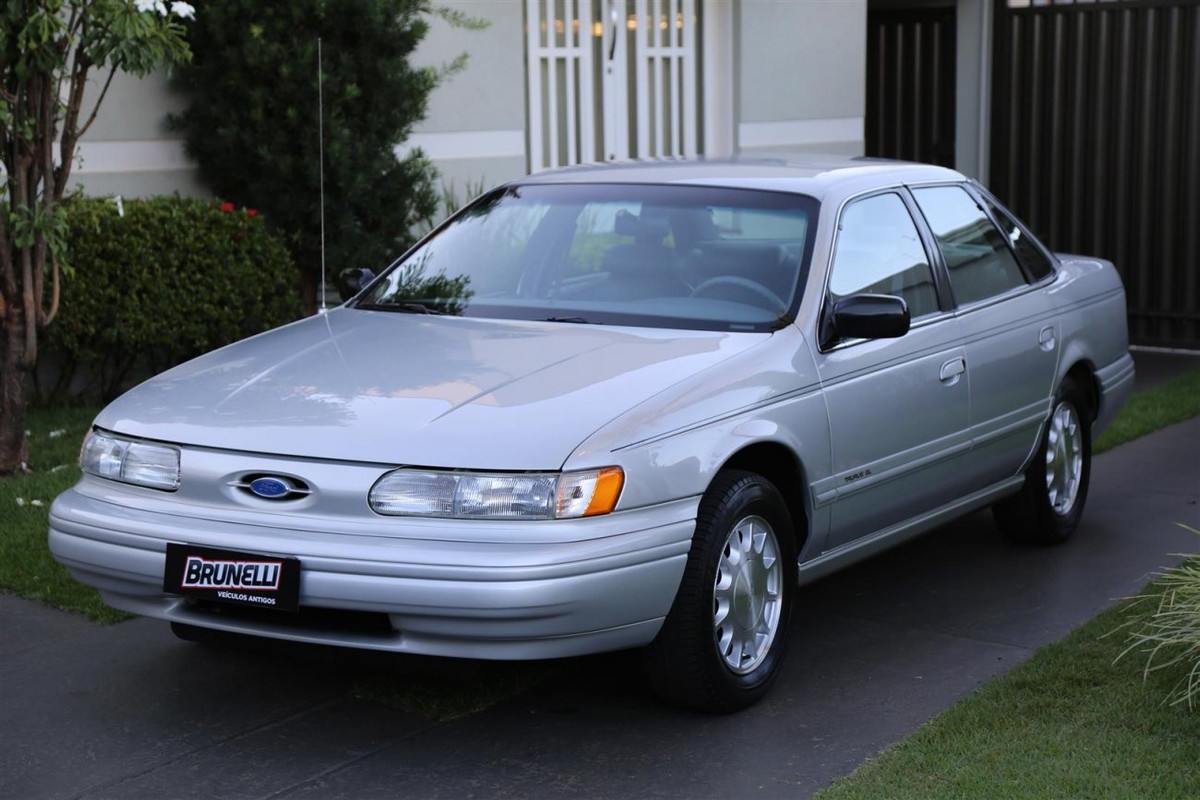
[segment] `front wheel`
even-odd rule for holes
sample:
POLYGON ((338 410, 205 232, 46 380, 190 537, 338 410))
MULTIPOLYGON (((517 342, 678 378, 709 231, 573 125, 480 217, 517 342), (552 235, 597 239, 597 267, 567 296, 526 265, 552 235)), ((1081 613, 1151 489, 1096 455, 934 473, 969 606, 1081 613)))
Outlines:
POLYGON ((1081 519, 1088 491, 1091 455, 1091 418, 1086 394, 1072 378, 1064 381, 1055 399, 1053 410, 1044 430, 1038 453, 1026 474, 1025 485, 1019 493, 995 505, 994 515, 1003 533, 1013 541, 1038 544, 1057 544, 1067 540, 1081 519))
POLYGON ((776 678, 785 653, 797 568, 792 522, 783 499, 773 484, 757 474, 730 470, 720 474, 701 500, 696 530, 678 594, 658 636, 646 651, 647 672, 657 693, 668 702, 706 712, 728 713, 746 708, 762 698, 776 678))

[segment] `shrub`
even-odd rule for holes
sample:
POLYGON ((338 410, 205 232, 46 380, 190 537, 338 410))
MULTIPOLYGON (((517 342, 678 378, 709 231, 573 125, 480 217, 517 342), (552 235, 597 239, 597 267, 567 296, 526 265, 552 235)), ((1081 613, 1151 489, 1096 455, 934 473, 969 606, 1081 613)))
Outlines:
POLYGON ((478 29, 487 23, 424 0, 292 0, 286 3, 264 3, 259 0, 230 0, 206 5, 187 26, 194 58, 176 71, 176 83, 190 95, 190 106, 169 123, 186 137, 188 153, 195 159, 201 179, 216 193, 240 203, 258 202, 276 228, 285 232, 294 258, 305 270, 313 290, 322 260, 319 196, 323 145, 325 234, 324 247, 331 274, 353 267, 380 270, 415 242, 414 227, 433 216, 437 207, 436 170, 418 149, 399 157, 396 150, 426 113, 428 98, 436 86, 465 64, 465 54, 444 68, 412 65, 410 57, 429 29, 428 16, 437 15, 456 27, 478 29), (322 38, 324 79, 319 96, 317 77, 318 36, 322 38), (318 96, 323 99, 323 129, 318 123, 318 96))
POLYGON ((297 318, 301 312, 298 290, 299 275, 286 248, 253 210, 190 199, 163 197, 125 202, 122 217, 114 200, 75 198, 67 207, 69 229, 67 255, 72 273, 63 281, 61 310, 55 325, 47 329, 46 352, 58 372, 48 393, 39 385, 41 400, 60 401, 69 393, 107 400, 118 394, 130 378, 156 373, 204 352, 297 318))
MULTIPOLYGON (((1144 678, 1151 672, 1171 668, 1182 668, 1185 672, 1166 699, 1173 704, 1186 703, 1190 708, 1200 701, 1200 556, 1190 555, 1175 569, 1161 576, 1147 592, 1135 599, 1131 605, 1132 619, 1122 627, 1127 629, 1129 645, 1118 659, 1134 652, 1145 657, 1144 678)), ((1181 526, 1196 533, 1200 532, 1187 526, 1181 526)))

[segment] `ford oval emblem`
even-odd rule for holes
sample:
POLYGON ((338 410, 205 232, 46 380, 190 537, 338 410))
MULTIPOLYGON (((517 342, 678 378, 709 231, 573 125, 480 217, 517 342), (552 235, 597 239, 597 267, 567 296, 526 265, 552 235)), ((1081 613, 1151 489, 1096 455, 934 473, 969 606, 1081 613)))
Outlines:
POLYGON ((262 477, 254 480, 249 484, 249 488, 254 494, 266 499, 277 499, 289 494, 292 490, 290 486, 284 481, 276 478, 262 477))

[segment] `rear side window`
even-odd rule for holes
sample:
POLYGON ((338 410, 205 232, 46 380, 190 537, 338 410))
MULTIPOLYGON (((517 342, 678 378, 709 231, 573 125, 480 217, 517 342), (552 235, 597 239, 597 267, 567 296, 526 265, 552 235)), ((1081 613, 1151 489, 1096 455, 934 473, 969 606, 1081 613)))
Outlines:
POLYGON ((1010 241, 1020 264, 1032 281, 1037 282, 1053 273, 1052 263, 1045 253, 1017 224, 1012 215, 985 196, 984 201, 1010 241))
POLYGON ((951 287, 958 305, 965 305, 985 300, 1026 284, 1025 278, 1002 233, 968 193, 957 185, 913 189, 913 195, 937 240, 947 265, 951 287))
POLYGON ((904 202, 897 193, 885 193, 856 201, 846 207, 842 214, 829 284, 829 292, 834 300, 857 293, 883 294, 902 297, 907 302, 911 319, 939 311, 937 294, 931 267, 914 222, 904 202))

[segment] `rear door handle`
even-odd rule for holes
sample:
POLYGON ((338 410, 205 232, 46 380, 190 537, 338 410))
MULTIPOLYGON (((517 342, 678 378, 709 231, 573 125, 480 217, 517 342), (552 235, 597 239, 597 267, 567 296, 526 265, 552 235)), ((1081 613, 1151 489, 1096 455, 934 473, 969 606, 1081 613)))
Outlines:
POLYGON ((948 383, 952 384, 957 382, 958 377, 964 373, 966 368, 965 359, 959 357, 946 362, 941 366, 939 374, 939 380, 944 383, 948 383))
POLYGON ((1053 326, 1048 326, 1041 329, 1038 339, 1039 346, 1042 350, 1047 351, 1054 349, 1056 342, 1055 331, 1053 326))

